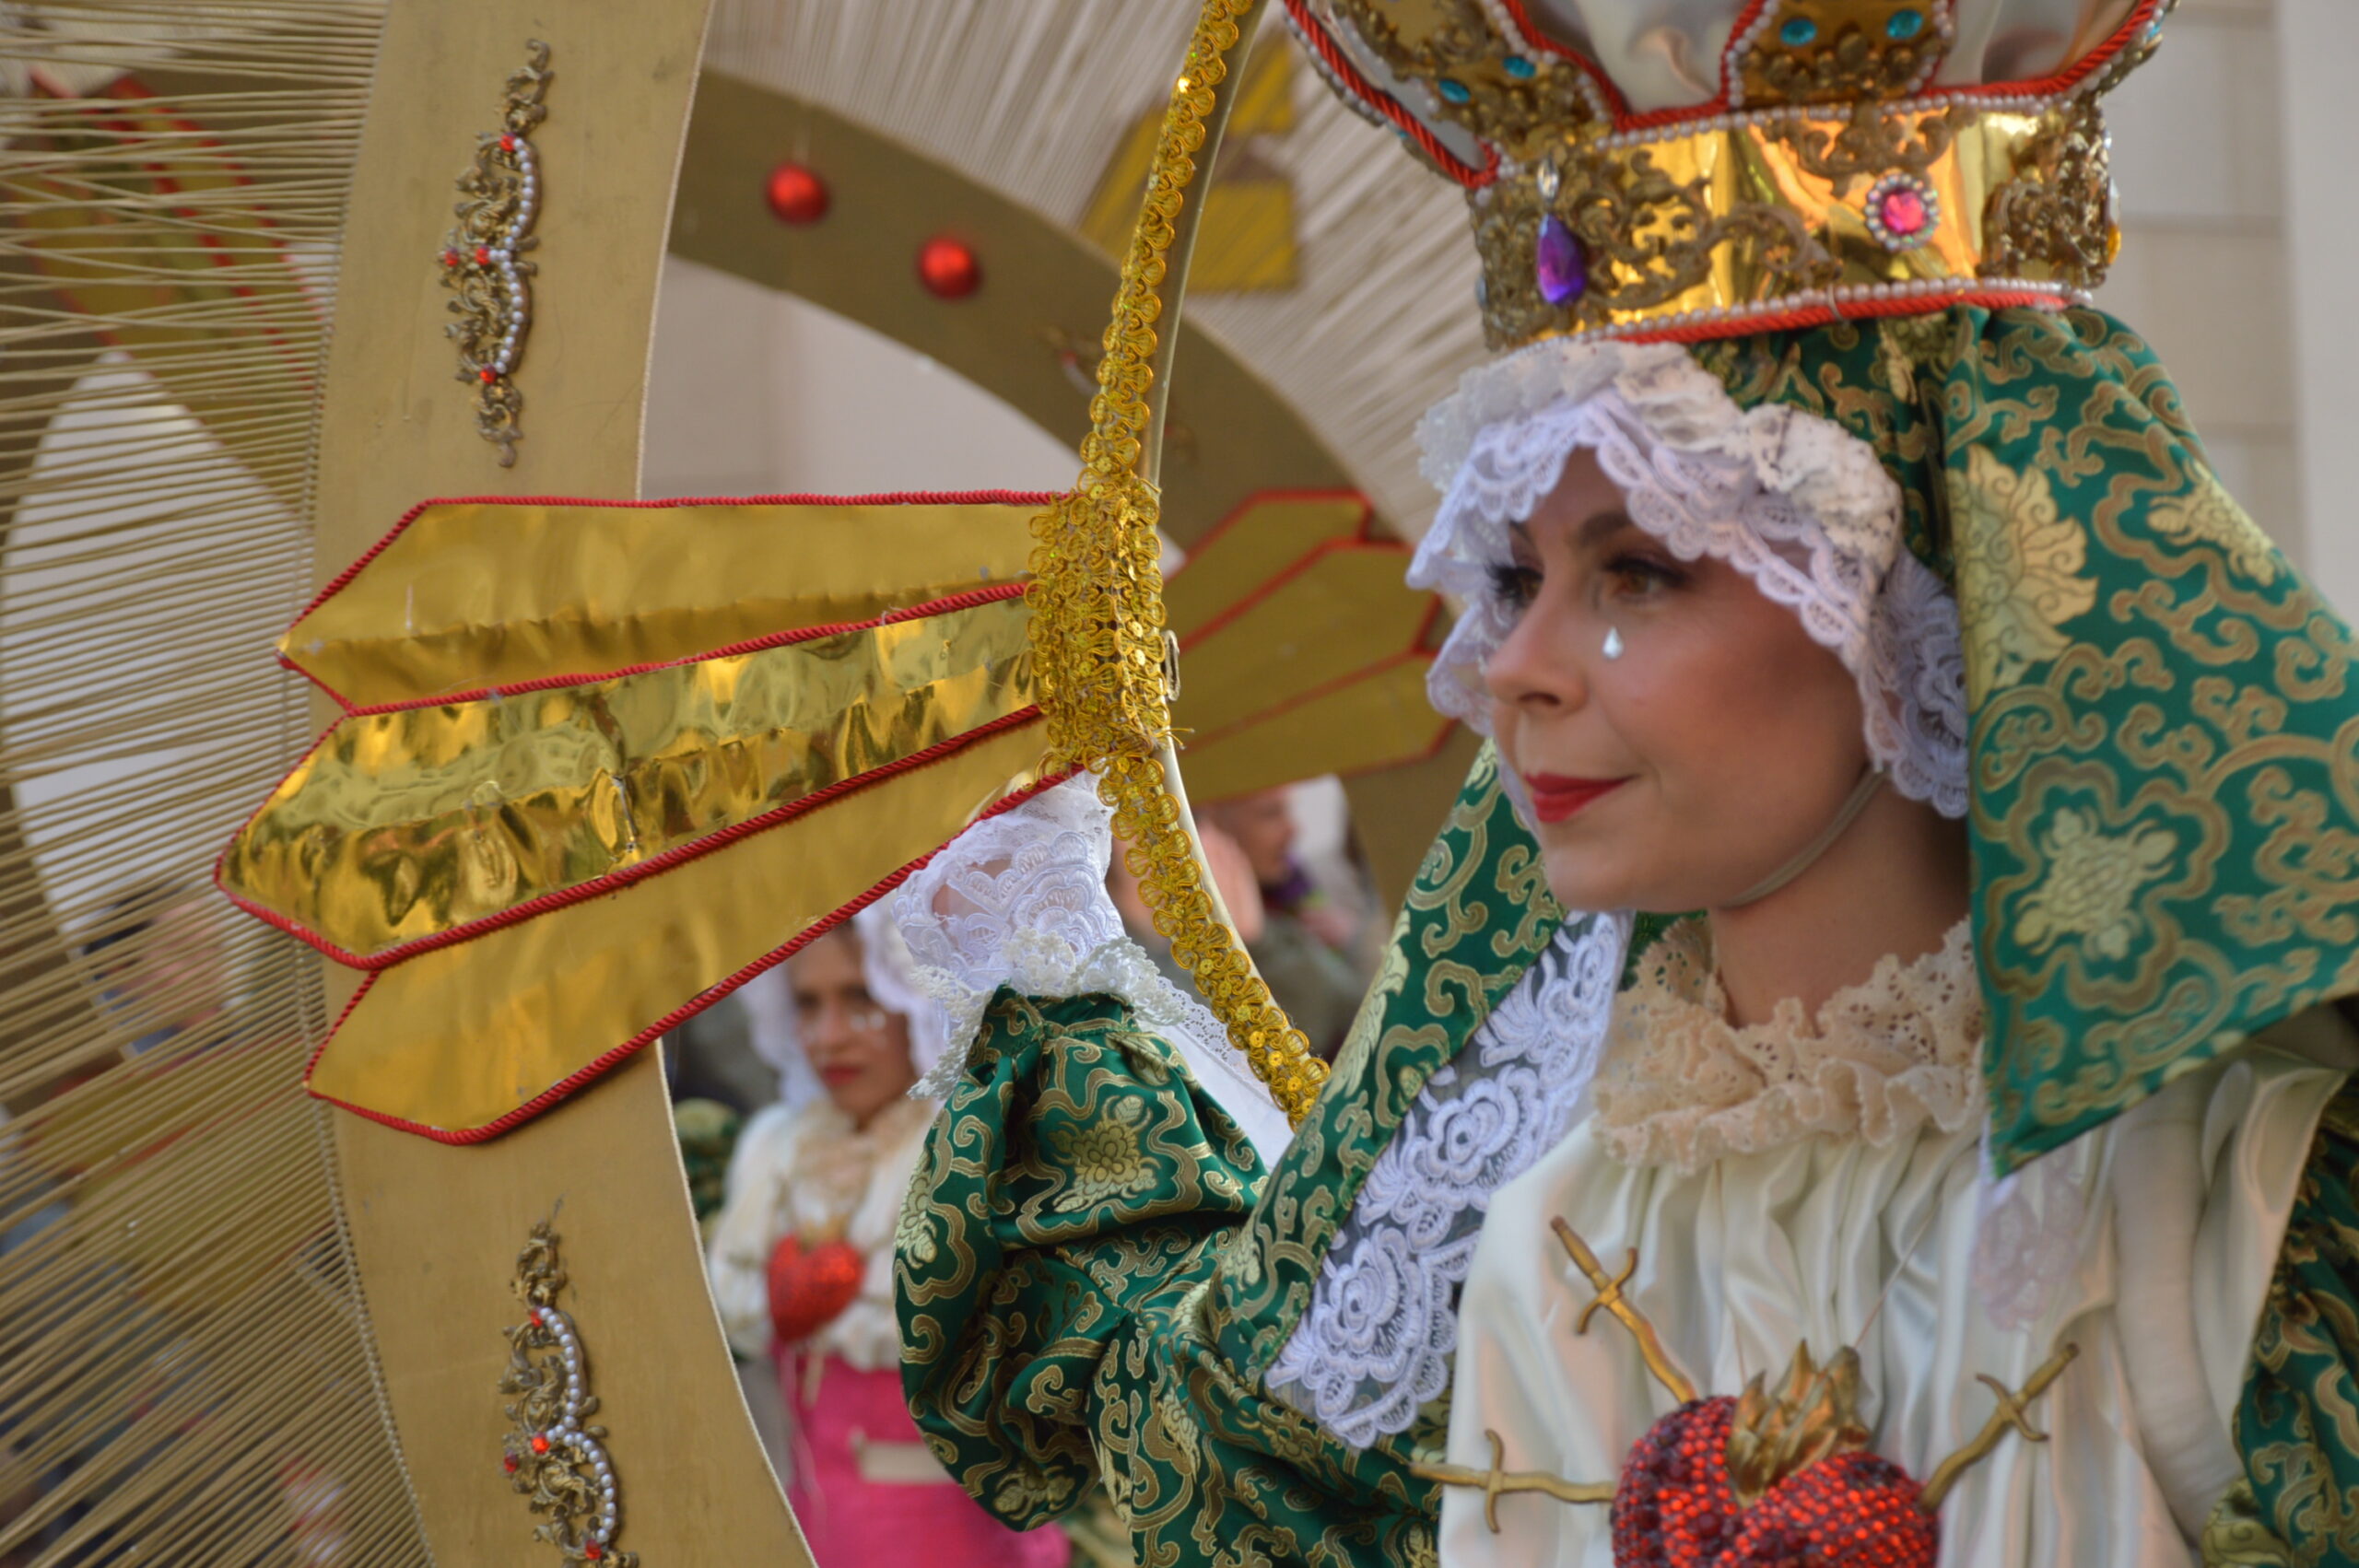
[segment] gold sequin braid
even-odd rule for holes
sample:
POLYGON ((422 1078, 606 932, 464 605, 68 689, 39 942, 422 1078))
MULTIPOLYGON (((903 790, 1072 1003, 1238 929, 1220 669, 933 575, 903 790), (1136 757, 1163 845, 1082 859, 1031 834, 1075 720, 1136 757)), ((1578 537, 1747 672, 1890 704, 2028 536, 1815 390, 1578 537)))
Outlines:
POLYGON ((1081 766, 1096 770, 1156 926, 1285 1113, 1298 1125, 1316 1097, 1328 1071, 1272 997, 1221 914, 1187 821, 1173 759, 1156 530, 1160 493, 1153 482, 1158 441, 1157 324, 1172 333, 1191 233, 1182 226, 1183 201, 1210 133, 1215 144, 1225 105, 1219 89, 1240 59, 1244 38, 1263 0, 1206 0, 1163 125, 1145 200, 1124 262, 1076 488, 1034 521, 1031 637, 1052 766, 1081 766), (1174 309, 1166 322, 1163 287, 1170 271, 1174 309))

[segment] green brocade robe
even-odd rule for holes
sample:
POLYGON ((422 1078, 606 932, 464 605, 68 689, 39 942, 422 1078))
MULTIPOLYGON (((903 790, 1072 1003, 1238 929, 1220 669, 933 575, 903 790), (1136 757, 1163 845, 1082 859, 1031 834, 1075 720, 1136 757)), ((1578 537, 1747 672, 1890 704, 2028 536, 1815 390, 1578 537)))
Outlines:
POLYGON ((1515 823, 1487 751, 1414 883, 1380 975, 1315 1111, 1273 1171, 1165 1041, 1132 1027, 1127 1007, 1103 996, 1041 1002, 1001 991, 914 1178, 899 1239, 904 1376, 915 1415, 944 1464, 991 1510, 1019 1527, 1055 1518, 1100 1478, 1132 1524, 1141 1563, 1431 1563, 1437 1488, 1408 1471, 1413 1453, 1438 1448, 1444 1409, 1426 1410, 1406 1433, 1358 1451, 1268 1392, 1263 1379, 1308 1304, 1320 1264, 1359 1186, 1418 1093, 1552 938, 1561 919, 1545 891, 1534 847, 1515 823))

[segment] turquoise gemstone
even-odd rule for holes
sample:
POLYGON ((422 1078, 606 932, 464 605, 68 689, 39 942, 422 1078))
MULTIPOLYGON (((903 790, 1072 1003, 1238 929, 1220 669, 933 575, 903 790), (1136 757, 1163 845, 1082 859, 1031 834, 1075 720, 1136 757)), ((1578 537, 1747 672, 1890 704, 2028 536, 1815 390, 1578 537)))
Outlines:
POLYGON ((1817 22, 1806 18, 1794 18, 1784 23, 1779 31, 1780 41, 1789 47, 1795 48, 1806 47, 1817 40, 1819 33, 1817 22))
POLYGON ((1463 84, 1452 78, 1441 78, 1437 83, 1438 90, 1443 99, 1453 104, 1465 104, 1471 100, 1472 91, 1463 84))
POLYGON ((1509 54, 1504 60, 1504 68, 1509 76, 1520 79, 1529 79, 1536 75, 1536 67, 1531 60, 1519 54, 1509 54))
POLYGON ((1894 14, 1887 21, 1887 36, 1897 41, 1907 41, 1917 37, 1925 28, 1925 17, 1921 11, 1905 10, 1894 14))

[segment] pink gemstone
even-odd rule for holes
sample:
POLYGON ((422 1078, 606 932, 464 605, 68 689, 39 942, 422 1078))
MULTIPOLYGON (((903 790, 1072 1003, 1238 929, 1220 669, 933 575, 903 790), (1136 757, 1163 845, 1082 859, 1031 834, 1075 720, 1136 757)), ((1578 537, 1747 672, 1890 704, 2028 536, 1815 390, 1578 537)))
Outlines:
POLYGON ((1879 215, 1885 228, 1895 237, 1913 238, 1925 231, 1931 216, 1922 193, 1905 187, 1888 192, 1882 197, 1879 215))

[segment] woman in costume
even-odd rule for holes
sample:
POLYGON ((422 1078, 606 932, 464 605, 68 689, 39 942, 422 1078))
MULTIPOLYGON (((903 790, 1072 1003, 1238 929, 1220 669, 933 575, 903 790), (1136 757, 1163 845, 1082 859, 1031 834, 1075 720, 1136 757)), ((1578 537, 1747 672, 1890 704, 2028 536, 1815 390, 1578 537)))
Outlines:
POLYGON ((750 1359, 773 1359, 791 1421, 791 1499, 816 1562, 824 1566, 958 1562, 991 1568, 1063 1568, 1070 1551, 1062 1532, 1020 1536, 1000 1525, 941 1476, 913 1430, 898 1386, 898 1330, 893 1316, 891 1242, 901 1198, 935 1105, 908 1095, 920 1070, 911 1042, 943 1038, 929 1004, 910 989, 898 938, 873 907, 784 961, 793 1042, 826 1090, 816 1100, 780 1102, 751 1118, 734 1154, 709 1257, 713 1293, 733 1347, 750 1359))
POLYGON ((906 1387, 936 1454, 1003 1519, 1048 1520, 1101 1474, 1147 1562, 2083 1564, 2347 1562, 2358 1554, 2359 1224, 2345 1000, 2359 985, 2359 702, 2351 635, 2220 487, 2151 350, 2086 303, 2115 243, 2095 99, 2153 47, 2164 0, 1293 1, 1286 11, 1337 86, 1470 190, 1494 346, 1420 431, 1442 503, 1412 576, 1467 605, 1434 671, 1436 701, 1493 739, 1421 872, 1336 1073, 1287 1144, 1191 1000, 1159 996, 1090 900, 1106 819, 1084 779, 971 830, 904 889, 898 918, 963 1043, 899 1235, 906 1387))

